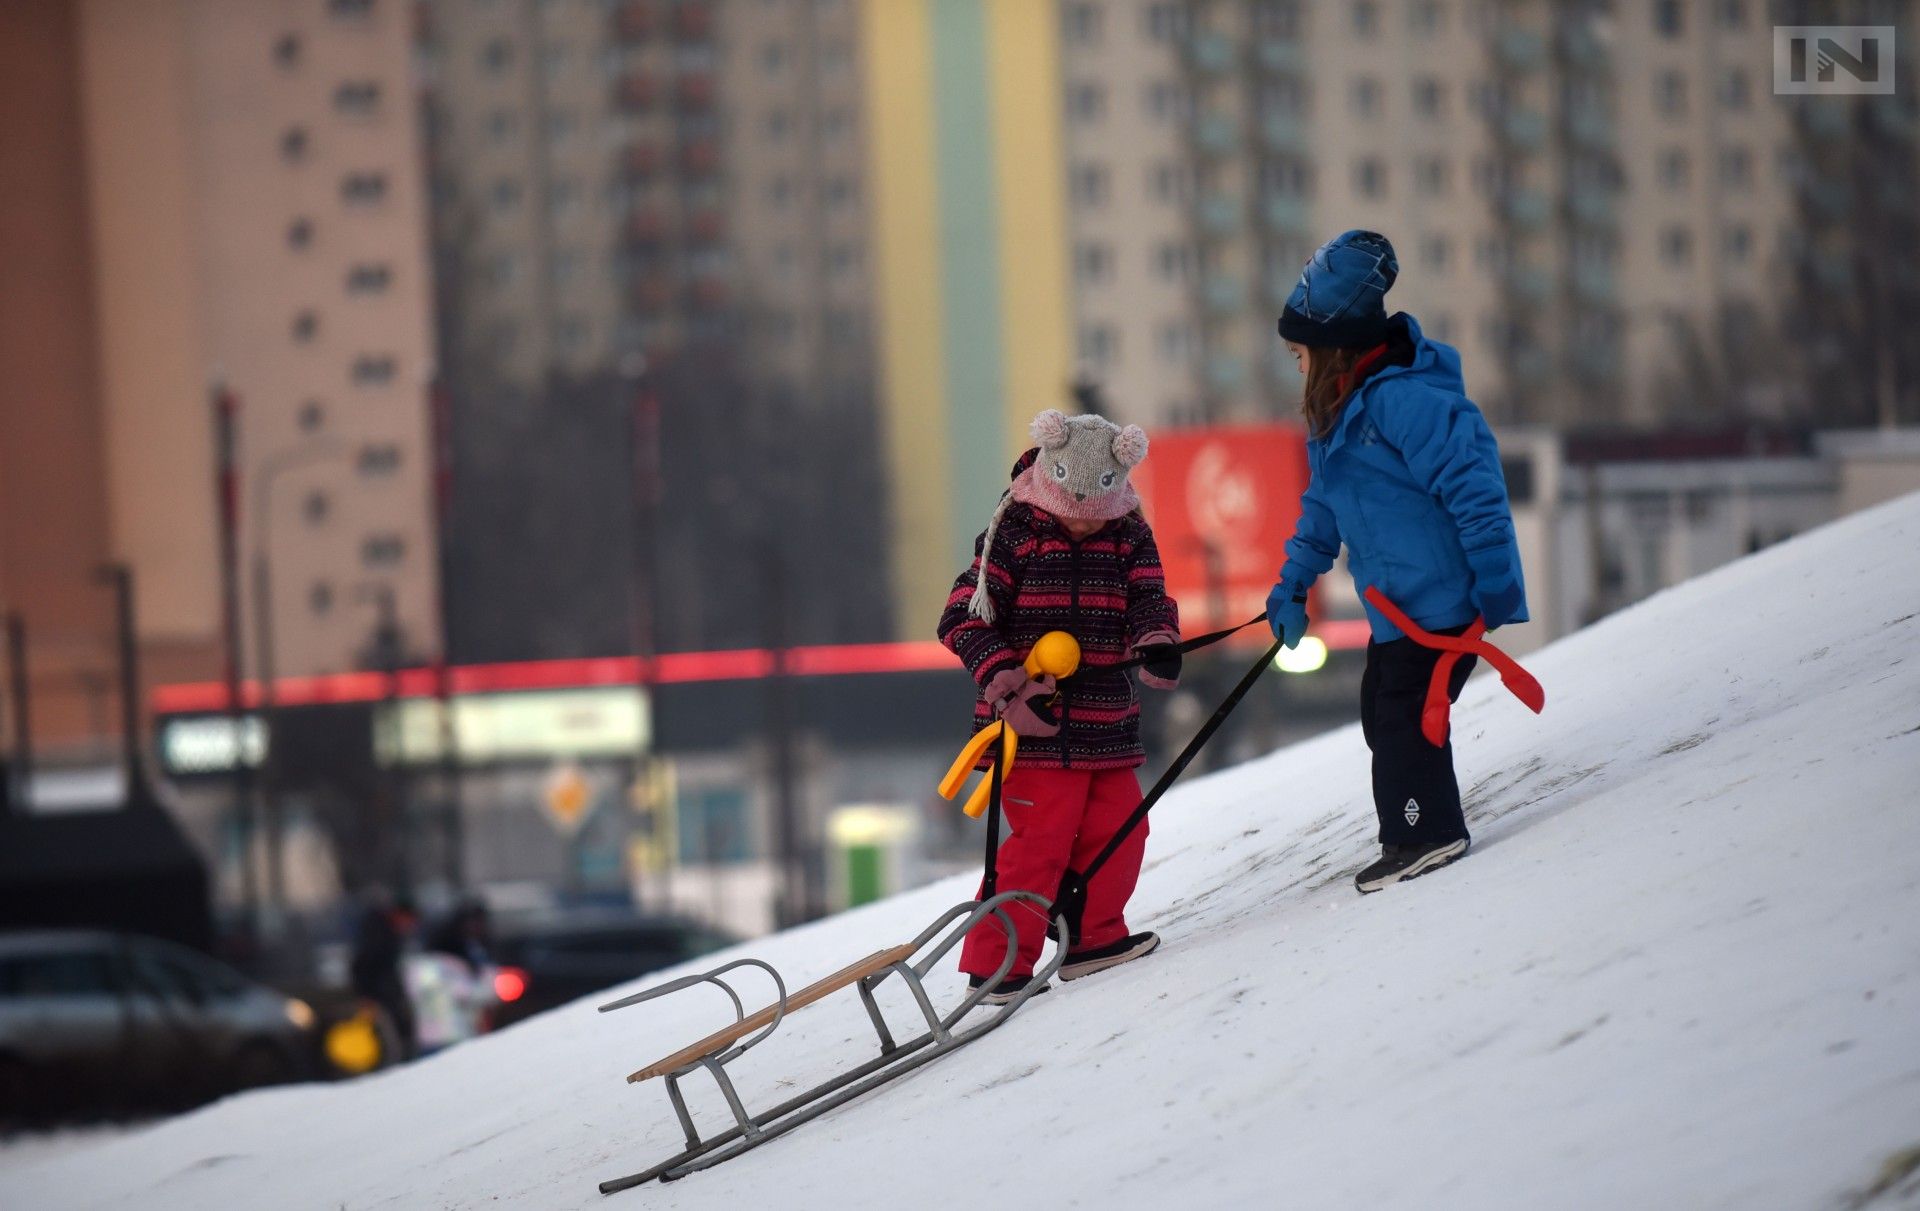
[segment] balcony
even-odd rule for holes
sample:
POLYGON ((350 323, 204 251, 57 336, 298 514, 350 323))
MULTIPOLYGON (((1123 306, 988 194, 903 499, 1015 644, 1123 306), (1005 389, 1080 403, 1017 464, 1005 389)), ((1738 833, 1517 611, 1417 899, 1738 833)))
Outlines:
POLYGON ((1608 52, 1589 26, 1582 25, 1567 25, 1561 32, 1558 40, 1561 57, 1573 68, 1590 71, 1598 70, 1608 65, 1608 52))
POLYGON ((630 71, 621 77, 616 97, 617 103, 622 110, 629 112, 642 112, 653 108, 659 102, 660 90, 657 77, 630 71))
POLYGON ((1239 279, 1227 275, 1207 274, 1202 287, 1202 299, 1208 311, 1215 315, 1228 315, 1240 311, 1245 304, 1245 292, 1239 279))
POLYGON ((1306 54, 1300 43, 1288 40, 1264 39, 1258 43, 1254 55, 1261 69, 1269 74, 1282 75, 1300 74, 1306 67, 1306 54))
POLYGON ((723 237, 725 230, 725 213, 717 208, 710 207, 697 210, 688 217, 686 225, 687 234, 693 241, 709 243, 717 242, 723 237))
POLYGON ((1574 266, 1571 279, 1575 296, 1583 302, 1592 305, 1610 305, 1616 301, 1616 283, 1611 269, 1605 265, 1585 264, 1574 266))
POLYGON ((681 40, 705 40, 712 36, 714 22, 712 9, 707 0, 681 0, 675 9, 674 20, 675 33, 681 40))
POLYGON ((1516 299, 1530 305, 1537 305, 1545 302, 1551 293, 1552 283, 1551 277, 1546 271, 1534 266, 1516 264, 1509 266, 1503 278, 1508 293, 1516 299))
POLYGON ((1614 145, 1615 136, 1612 119, 1604 112, 1591 108, 1582 108, 1569 111, 1566 121, 1567 132, 1574 143, 1584 150, 1593 151, 1611 150, 1614 145))
POLYGON ((656 0, 624 0, 615 12, 614 31, 616 38, 627 42, 641 41, 652 35, 657 27, 656 14, 656 0))
POLYGON ((1195 31, 1188 45, 1188 56, 1191 63, 1199 71, 1210 74, 1222 74, 1232 69, 1235 57, 1233 45, 1227 37, 1215 31, 1202 29, 1195 31))
POLYGON ((1611 228, 1616 223, 1616 216, 1613 197, 1609 192, 1595 188, 1580 188, 1571 193, 1567 200, 1568 214, 1574 222, 1589 227, 1611 228))
POLYGON ((680 160, 683 171, 696 175, 710 175, 718 170, 720 158, 718 144, 713 138, 703 137, 690 140, 683 144, 680 150, 680 160))
POLYGON ((1239 389, 1246 380, 1245 366, 1241 359, 1231 354, 1222 352, 1212 354, 1206 359, 1205 374, 1208 387, 1215 392, 1229 392, 1239 389))
POLYGON ((622 168, 628 177, 648 177, 660 170, 662 158, 658 146, 651 143, 637 143, 627 147, 622 158, 622 168))
POLYGON ((1539 228, 1545 224, 1550 214, 1550 205, 1545 195, 1536 190, 1516 187, 1508 190, 1501 199, 1500 212, 1509 224, 1527 230, 1539 228))
POLYGON ((1547 132, 1547 123, 1544 115, 1532 109, 1514 109, 1507 112, 1498 123, 1498 132, 1506 143, 1512 148, 1529 152, 1536 151, 1544 144, 1547 132))
POLYGON ((1227 237, 1239 230, 1241 222, 1241 206, 1235 198, 1217 193, 1209 193, 1197 202, 1197 213, 1201 227, 1206 234, 1215 237, 1227 237))
POLYGON ((1287 235, 1301 235, 1309 232, 1310 222, 1309 208, 1305 200, 1294 196, 1277 195, 1265 198, 1261 203, 1262 218, 1266 226, 1274 232, 1287 235))
POLYGON ((716 94, 715 82, 711 73, 703 72, 684 74, 676 84, 676 100, 679 108, 683 110, 707 109, 713 106, 716 94))
POLYGON ((1543 36, 1537 31, 1526 29, 1507 29, 1496 38, 1495 49, 1498 61, 1503 68, 1512 72, 1527 72, 1539 69, 1545 62, 1545 44, 1543 36))
POLYGON ((1310 144, 1306 131, 1300 123, 1290 116, 1270 115, 1261 122, 1261 134, 1263 143, 1270 152, 1294 156, 1304 156, 1309 150, 1310 144))
POLYGON ((629 215, 625 225, 625 236, 631 242, 641 244, 655 244, 665 239, 669 226, 666 215, 659 210, 650 208, 635 211, 629 215))
POLYGON ((1208 112, 1200 115, 1195 124, 1195 140, 1201 151, 1218 156, 1232 154, 1240 143, 1238 124, 1231 116, 1215 112, 1208 112))

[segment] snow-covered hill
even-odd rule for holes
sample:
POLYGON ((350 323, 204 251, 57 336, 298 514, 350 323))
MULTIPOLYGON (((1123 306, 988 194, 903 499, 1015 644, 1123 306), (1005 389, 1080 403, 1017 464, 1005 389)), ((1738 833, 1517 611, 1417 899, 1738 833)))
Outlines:
MULTIPOLYGON (((622 1075, 714 1026, 722 1007, 698 993, 605 1016, 580 1003, 422 1064, 353 1084, 254 1093, 138 1134, 0 1174, 3 1208, 853 1207, 884 1206, 1276 1206, 1807 1208, 1890 1205, 1920 1200, 1920 499, 1920 495, 1764 552, 1598 624, 1532 658, 1550 706, 1535 719, 1480 674, 1455 717, 1476 848, 1463 864, 1362 900, 1348 876, 1373 851, 1364 748, 1351 728, 1186 786, 1160 809, 1133 921, 1167 937, 1155 958, 1047 993, 991 1037, 712 1173, 603 1198, 594 1183, 668 1156, 680 1137, 658 1086, 627 1087, 622 1075)), ((967 889, 953 881, 749 946, 799 981, 912 934, 967 889)), ((850 995, 801 1012, 733 1069, 750 1097, 818 1078, 868 1055, 869 1033, 850 995)))

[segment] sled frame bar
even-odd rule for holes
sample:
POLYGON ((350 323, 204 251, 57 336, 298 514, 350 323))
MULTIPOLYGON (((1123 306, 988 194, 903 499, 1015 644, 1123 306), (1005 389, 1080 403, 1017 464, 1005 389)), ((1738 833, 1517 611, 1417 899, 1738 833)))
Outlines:
POLYGON ((737 960, 709 972, 684 977, 604 1006, 603 1011, 633 1005, 704 983, 718 983, 735 1002, 736 1023, 746 1018, 740 999, 720 976, 742 966, 760 967, 773 976, 780 995, 773 1023, 745 1042, 690 1061, 664 1075, 668 1098, 687 1140, 685 1150, 641 1172, 601 1182, 598 1190, 607 1195, 658 1179, 668 1182, 717 1165, 782 1135, 987 1034, 1000 1025, 1055 974, 1065 957, 1062 945, 1022 991, 979 1024, 955 1029, 1007 976, 1016 958, 1017 934, 1007 908, 1016 902, 1051 919, 1051 902, 1036 893, 1015 890, 954 906, 920 933, 907 956, 855 983, 880 1045, 879 1054, 844 1073, 757 1114, 749 1113, 726 1068, 732 1060, 770 1035, 785 1016, 786 986, 771 966, 759 960, 737 960), (923 980, 971 930, 991 918, 1008 936, 1007 952, 995 974, 945 1015, 938 1013, 923 980), (708 1137, 701 1134, 687 1106, 679 1081, 703 1068, 715 1080, 735 1122, 708 1137), (896 1041, 874 997, 874 989, 896 974, 906 986, 925 1021, 925 1029, 904 1041, 896 1041))

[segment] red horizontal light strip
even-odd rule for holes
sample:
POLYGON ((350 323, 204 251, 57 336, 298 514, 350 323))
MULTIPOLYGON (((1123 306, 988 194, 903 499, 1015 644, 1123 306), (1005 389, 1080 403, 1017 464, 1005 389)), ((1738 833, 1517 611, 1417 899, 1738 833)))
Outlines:
MULTIPOLYGON (((642 663, 634 656, 461 665, 447 669, 450 691, 459 694, 566 689, 636 684, 642 663)), ((826 676, 938 671, 958 667, 952 654, 936 641, 812 646, 785 650, 785 671, 795 676, 826 676)), ((365 672, 278 678, 273 685, 276 705, 289 707, 377 701, 386 697, 423 698, 435 695, 437 673, 431 668, 407 668, 394 675, 398 683, 390 689, 387 673, 365 672)), ((665 654, 654 660, 650 684, 675 684, 760 679, 776 672, 776 652, 762 648, 665 654)), ((226 687, 222 682, 197 682, 157 686, 150 699, 155 714, 210 713, 229 709, 226 687)), ((1358 620, 1323 623, 1314 631, 1334 649, 1364 647, 1368 634, 1367 622, 1358 620)), ((260 705, 260 683, 249 679, 241 685, 241 702, 248 708, 260 705)))

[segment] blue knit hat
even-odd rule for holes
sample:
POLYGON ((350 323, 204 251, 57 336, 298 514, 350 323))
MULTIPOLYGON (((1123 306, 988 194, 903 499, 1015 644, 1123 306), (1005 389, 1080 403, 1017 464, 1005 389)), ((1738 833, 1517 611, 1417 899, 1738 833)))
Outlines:
POLYGON ((1310 347, 1373 347, 1386 339, 1388 331, 1384 295, 1397 278, 1398 261, 1388 238, 1374 232, 1352 229, 1323 244, 1311 257, 1286 303, 1277 326, 1283 339, 1310 347))

